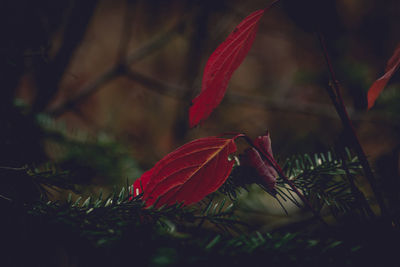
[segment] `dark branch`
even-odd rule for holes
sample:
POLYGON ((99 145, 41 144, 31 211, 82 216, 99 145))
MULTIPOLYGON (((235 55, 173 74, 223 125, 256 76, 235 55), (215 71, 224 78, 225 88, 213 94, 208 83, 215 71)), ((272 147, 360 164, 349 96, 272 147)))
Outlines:
POLYGON ((59 88, 59 84, 67 67, 71 60, 75 51, 79 45, 85 34, 87 26, 89 23, 93 14, 98 0, 89 0, 87 1, 73 1, 73 7, 69 18, 69 22, 66 27, 63 39, 64 40, 62 45, 54 59, 42 69, 41 69, 37 75, 36 80, 38 90, 35 102, 32 108, 32 112, 35 113, 43 111, 56 94, 59 88))
POLYGON ((365 176, 370 184, 372 190, 375 196, 382 213, 384 216, 388 215, 388 211, 385 204, 383 197, 379 189, 375 178, 364 151, 361 145, 353 125, 350 119, 343 101, 340 91, 340 85, 337 78, 332 65, 323 35, 319 32, 318 37, 325 60, 333 83, 331 87, 326 87, 327 91, 336 110, 341 120, 346 132, 348 136, 351 141, 351 144, 355 150, 362 166, 364 171, 365 176))
POLYGON ((181 28, 184 22, 180 22, 168 31, 161 34, 157 36, 153 39, 127 57, 126 62, 120 62, 114 66, 110 68, 105 72, 96 80, 88 86, 82 89, 78 95, 66 101, 59 106, 52 109, 48 111, 49 114, 55 116, 59 116, 68 110, 72 109, 78 105, 98 90, 107 83, 124 73, 125 66, 129 65, 142 59, 156 51, 168 43, 174 38, 181 28))

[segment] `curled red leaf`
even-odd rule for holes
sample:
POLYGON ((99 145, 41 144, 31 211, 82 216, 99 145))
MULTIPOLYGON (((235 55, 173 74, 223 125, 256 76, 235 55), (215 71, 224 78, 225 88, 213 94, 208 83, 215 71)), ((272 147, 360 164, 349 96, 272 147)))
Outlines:
MULTIPOLYGON (((275 193, 276 180, 278 176, 277 172, 274 168, 267 160, 263 160, 260 154, 256 149, 252 147, 246 150, 243 158, 243 164, 251 167, 255 169, 260 179, 259 182, 261 184, 270 192, 275 193)), ((254 144, 259 150, 273 157, 270 137, 268 131, 267 134, 263 136, 260 136, 255 139, 254 144)))
POLYGON ((212 54, 208 60, 205 67, 203 76, 201 93, 193 100, 193 104, 189 111, 189 123, 190 127, 194 127, 209 116, 214 109, 220 104, 225 94, 228 83, 235 70, 239 67, 249 51, 254 41, 257 31, 260 19, 263 15, 265 11, 263 10, 259 10, 252 13, 241 22, 227 38, 212 54))
POLYGON ((262 136, 259 136, 255 139, 254 144, 258 149, 265 152, 273 157, 270 135, 268 131, 267 131, 266 135, 262 136))
POLYGON ((376 100, 390 79, 399 67, 400 65, 400 44, 398 44, 398 45, 394 52, 392 56, 389 60, 386 67, 384 75, 375 81, 369 89, 367 98, 368 100, 368 110, 372 108, 376 100))
POLYGON ((199 201, 209 194, 217 190, 227 179, 233 167, 233 161, 228 161, 228 156, 236 151, 236 146, 234 142, 234 138, 228 139, 213 137, 208 137, 195 140, 180 147, 163 158, 142 178, 142 185, 145 178, 149 179, 148 183, 143 187, 144 191, 143 198, 147 207, 154 204, 157 208, 164 205, 172 205, 176 203, 181 203, 188 205, 199 201))

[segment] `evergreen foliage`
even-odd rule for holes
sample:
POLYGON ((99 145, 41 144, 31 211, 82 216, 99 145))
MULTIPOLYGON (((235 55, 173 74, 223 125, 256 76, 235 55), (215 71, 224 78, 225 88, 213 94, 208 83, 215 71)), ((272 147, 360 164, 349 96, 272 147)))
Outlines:
MULTIPOLYGON (((25 236, 16 240, 30 244, 29 240, 37 240, 38 244, 45 247, 56 243, 56 254, 59 249, 72 256, 81 265, 114 266, 120 264, 133 263, 154 266, 196 265, 200 266, 209 265, 213 266, 222 265, 242 266, 248 264, 255 266, 286 266, 290 264, 297 266, 312 266, 320 264, 324 266, 353 266, 363 261, 371 248, 369 239, 356 242, 344 234, 349 230, 334 227, 330 234, 322 234, 324 226, 313 220, 276 230, 270 233, 260 233, 236 214, 238 198, 243 189, 252 191, 248 185, 257 181, 253 171, 237 164, 227 181, 220 189, 197 204, 185 207, 180 204, 158 208, 144 208, 140 195, 134 198, 128 193, 132 191, 131 186, 115 191, 106 198, 102 192, 85 198, 69 195, 66 201, 51 201, 44 192, 49 188, 74 189, 74 183, 69 172, 61 170, 54 164, 49 164, 39 167, 26 167, 22 169, 41 189, 42 199, 28 203, 10 199, 2 199, 3 204, 22 211, 7 219, 10 224, 17 219, 27 229, 25 236)), ((352 213, 359 207, 351 190, 348 174, 357 175, 360 168, 357 158, 347 150, 345 162, 334 152, 330 152, 294 156, 286 160, 283 170, 313 204, 321 213, 323 204, 330 207, 331 214, 338 220, 342 220, 343 214, 352 213)), ((284 182, 279 180, 278 186, 279 197, 284 201, 291 201, 297 205, 302 206, 284 182)), ((374 227, 374 222, 365 220, 369 227, 374 227)), ((40 255, 44 253, 34 249, 32 253, 40 255)), ((38 264, 44 263, 39 259, 35 259, 38 264)))
MULTIPOLYGON (((313 203, 314 207, 321 208, 326 204, 334 214, 343 213, 350 211, 355 207, 355 196, 351 191, 351 181, 355 175, 360 174, 361 166, 356 156, 352 155, 348 148, 346 150, 346 155, 342 158, 331 150, 324 153, 316 153, 312 155, 306 154, 293 156, 285 161, 284 168, 287 176, 293 181, 296 186, 302 190, 306 198, 313 203)), ((290 195, 291 188, 285 187, 283 188, 290 195)))

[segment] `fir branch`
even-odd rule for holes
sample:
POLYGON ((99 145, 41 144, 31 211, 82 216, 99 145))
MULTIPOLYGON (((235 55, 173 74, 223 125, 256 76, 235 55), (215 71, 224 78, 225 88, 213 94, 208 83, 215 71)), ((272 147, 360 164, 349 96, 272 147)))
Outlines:
MULTIPOLYGON (((306 154, 293 156, 285 161, 284 168, 285 172, 290 179, 298 188, 301 188, 306 198, 313 202, 317 206, 321 209, 323 205, 329 206, 334 214, 346 212, 351 210, 357 206, 355 202, 355 197, 352 193, 349 181, 346 177, 347 173, 354 175, 359 174, 362 169, 357 157, 352 155, 348 149, 347 149, 345 166, 341 157, 332 151, 328 151, 324 153, 316 153, 312 155, 306 154)), ((286 191, 290 192, 290 188, 282 186, 286 191)), ((278 184, 285 185, 285 181, 279 181, 278 184)))
POLYGON ((103 199, 102 195, 89 197, 84 200, 80 197, 73 202, 70 194, 66 203, 41 200, 34 204, 29 211, 31 215, 48 218, 50 224, 54 223, 59 224, 68 225, 96 246, 102 246, 122 238, 122 233, 126 227, 150 227, 155 231, 163 229, 170 234, 175 235, 176 231, 170 229, 174 229, 184 225, 190 229, 199 225, 199 222, 208 222, 225 233, 236 232, 240 232, 238 225, 244 225, 233 216, 233 204, 227 205, 225 198, 221 201, 210 200, 209 207, 199 211, 198 206, 183 207, 181 204, 158 208, 151 207, 145 209, 140 195, 134 198, 129 195, 129 189, 122 188, 119 192, 115 192, 108 197, 103 199))
MULTIPOLYGON (((351 266, 358 262, 357 253, 364 250, 364 255, 371 255, 364 247, 367 241, 350 238, 351 242, 335 237, 336 232, 329 232, 325 235, 314 234, 307 232, 285 232, 262 233, 256 232, 237 235, 233 235, 229 232, 217 233, 203 228, 198 231, 192 230, 186 233, 180 233, 182 224, 194 222, 224 215, 224 212, 230 214, 232 206, 227 205, 227 201, 211 199, 203 209, 199 210, 197 206, 183 207, 179 204, 157 209, 150 208, 144 209, 140 196, 130 199, 129 191, 124 188, 120 192, 115 192, 108 197, 103 198, 102 194, 84 199, 80 198, 73 202, 71 195, 66 203, 40 201, 30 206, 25 206, 30 217, 27 223, 36 223, 34 229, 40 226, 41 232, 50 231, 57 233, 54 237, 62 244, 71 244, 74 248, 74 253, 78 253, 81 261, 88 257, 88 264, 97 262, 96 266, 108 266, 102 259, 106 259, 121 262, 160 266, 160 261, 169 266, 218 265, 223 264, 231 266, 258 266, 266 264, 273 266, 290 266, 294 264, 298 266, 351 266), (108 251, 113 254, 102 255, 101 251, 108 251), (101 258, 94 258, 89 255, 97 255, 101 258), (92 254, 86 251, 92 250, 92 254)), ((223 228, 222 221, 214 221, 223 228)))

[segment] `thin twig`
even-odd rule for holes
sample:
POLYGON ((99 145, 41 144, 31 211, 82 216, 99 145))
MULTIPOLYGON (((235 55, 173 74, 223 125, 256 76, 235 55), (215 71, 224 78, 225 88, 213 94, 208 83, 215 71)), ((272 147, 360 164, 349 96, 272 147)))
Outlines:
POLYGON ((333 82, 332 87, 326 87, 327 91, 336 110, 349 137, 351 138, 352 144, 363 168, 365 176, 370 184, 379 206, 381 210, 382 215, 387 215, 388 213, 383 197, 379 189, 373 173, 368 161, 365 153, 360 143, 355 130, 351 121, 349 117, 340 92, 340 85, 333 68, 326 45, 322 34, 318 32, 318 37, 321 47, 331 78, 333 82))
MULTIPOLYGON (((265 98, 258 96, 243 94, 233 91, 226 92, 225 98, 229 103, 238 104, 242 107, 245 105, 254 108, 258 108, 267 109, 273 111, 286 112, 321 117, 336 120, 339 118, 331 112, 335 110, 328 105, 308 102, 300 105, 298 101, 293 101, 286 99, 282 100, 278 99, 265 98)), ((187 88, 169 83, 141 73, 131 69, 126 69, 125 76, 130 79, 161 95, 174 98, 180 101, 184 101, 182 96, 187 90, 187 88)), ((376 114, 367 118, 353 109, 350 109, 351 119, 356 121, 387 125, 392 127, 396 127, 396 120, 386 121, 384 116, 376 114)))
MULTIPOLYGON (((273 111, 294 113, 298 114, 321 117, 335 120, 340 119, 332 113, 333 109, 328 105, 308 102, 301 104, 297 101, 274 99, 244 94, 233 91, 226 92, 225 98, 229 103, 238 104, 242 107, 245 105, 254 108, 260 108, 273 111)), ((135 70, 128 68, 126 68, 121 75, 144 86, 148 89, 158 94, 176 99, 180 101, 184 101, 182 96, 188 89, 185 87, 171 84, 148 75, 143 74, 135 70)), ((387 125, 392 127, 396 127, 396 120, 385 120, 385 117, 379 114, 370 115, 366 117, 354 110, 350 109, 351 119, 356 121, 387 125)))
MULTIPOLYGON (((326 118, 334 120, 340 120, 335 113, 335 109, 328 104, 308 102, 303 102, 301 103, 297 100, 274 98, 269 98, 245 94, 233 91, 226 92, 225 100, 234 104, 240 104, 240 106, 248 106, 252 108, 261 108, 273 111, 293 113, 318 117, 326 118)), ((348 109, 350 118, 354 121, 365 122, 388 126, 391 127, 399 127, 400 116, 394 119, 388 120, 384 113, 377 113, 365 115, 353 109, 348 109)))
POLYGON ((130 69, 126 69, 124 74, 128 78, 145 86, 146 88, 151 90, 159 94, 170 97, 176 98, 180 100, 183 100, 183 93, 185 92, 186 88, 184 87, 173 85, 138 72, 130 69))
MULTIPOLYGON (((301 104, 297 101, 293 101, 286 99, 277 99, 265 98, 258 96, 243 94, 233 91, 226 92, 225 100, 234 104, 240 104, 241 108, 244 105, 254 108, 258 108, 267 109, 273 111, 286 112, 321 117, 337 120, 338 118, 331 112, 335 110, 328 105, 308 102, 301 104)), ((164 96, 171 97, 183 102, 182 94, 187 91, 187 88, 169 83, 141 73, 131 69, 126 69, 125 76, 130 79, 141 84, 152 91, 164 96)), ((384 121, 384 116, 376 114, 367 118, 353 109, 350 109, 351 119, 358 121, 372 123, 387 125, 394 127, 397 125, 395 121, 384 121)))

